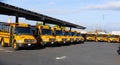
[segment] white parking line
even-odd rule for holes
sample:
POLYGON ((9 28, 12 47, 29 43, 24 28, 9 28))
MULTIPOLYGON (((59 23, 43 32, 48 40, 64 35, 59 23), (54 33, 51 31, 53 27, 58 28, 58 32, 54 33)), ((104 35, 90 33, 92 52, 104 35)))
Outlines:
POLYGON ((56 57, 57 60, 65 59, 66 57, 67 56, 63 56, 59 57, 56 57))

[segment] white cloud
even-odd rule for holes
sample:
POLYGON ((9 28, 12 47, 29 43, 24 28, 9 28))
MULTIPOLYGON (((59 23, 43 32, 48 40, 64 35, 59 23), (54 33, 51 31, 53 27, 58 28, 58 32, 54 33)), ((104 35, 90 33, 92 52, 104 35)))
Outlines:
POLYGON ((85 9, 95 9, 108 10, 120 10, 120 1, 116 1, 114 2, 107 2, 103 4, 95 5, 90 5, 85 7, 85 9))

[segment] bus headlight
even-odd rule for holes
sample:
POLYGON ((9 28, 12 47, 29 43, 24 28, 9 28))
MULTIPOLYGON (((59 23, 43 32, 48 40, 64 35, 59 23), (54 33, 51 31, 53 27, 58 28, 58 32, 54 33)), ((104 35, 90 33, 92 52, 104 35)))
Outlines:
POLYGON ((18 40, 17 43, 22 43, 22 40, 18 40))

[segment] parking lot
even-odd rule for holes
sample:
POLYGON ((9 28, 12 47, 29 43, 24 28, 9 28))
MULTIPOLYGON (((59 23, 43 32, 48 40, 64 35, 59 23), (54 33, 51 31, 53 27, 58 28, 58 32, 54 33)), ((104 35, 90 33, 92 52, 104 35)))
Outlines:
POLYGON ((66 46, 54 47, 48 47, 40 49, 24 49, 17 51, 12 50, 12 48, 10 47, 4 48, 0 47, 0 65, 120 65, 120 57, 117 52, 118 48, 118 43, 113 43, 97 42, 86 42, 83 44, 67 45, 66 46))

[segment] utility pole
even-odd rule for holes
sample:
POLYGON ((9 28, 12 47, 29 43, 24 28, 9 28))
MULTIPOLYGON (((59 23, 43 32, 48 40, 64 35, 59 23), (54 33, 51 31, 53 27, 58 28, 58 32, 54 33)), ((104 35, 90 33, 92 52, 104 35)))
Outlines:
POLYGON ((102 21, 103 26, 102 24, 103 32, 105 28, 104 27, 104 20, 105 18, 103 13, 102 17, 103 23, 102 21))

